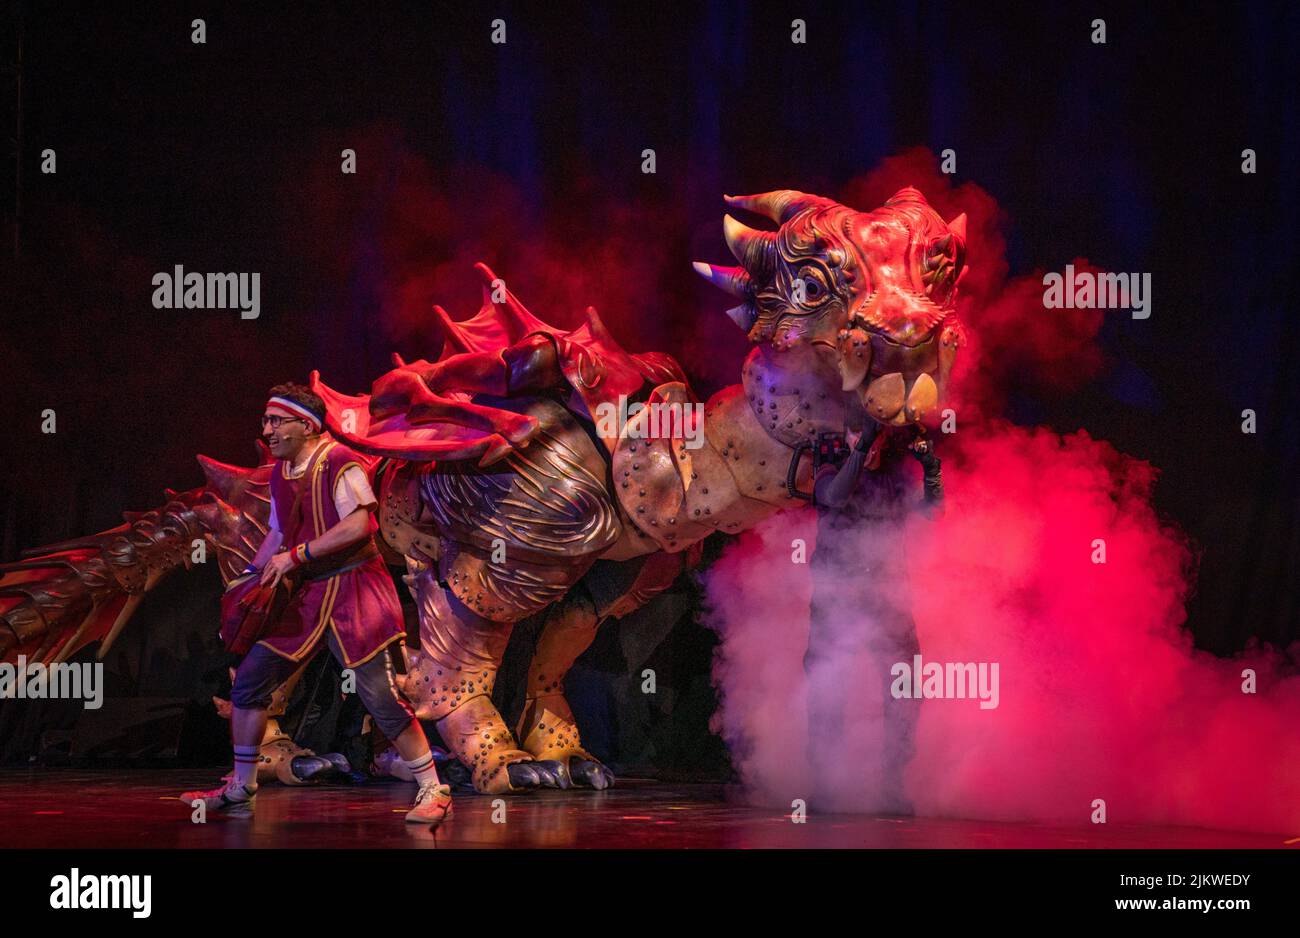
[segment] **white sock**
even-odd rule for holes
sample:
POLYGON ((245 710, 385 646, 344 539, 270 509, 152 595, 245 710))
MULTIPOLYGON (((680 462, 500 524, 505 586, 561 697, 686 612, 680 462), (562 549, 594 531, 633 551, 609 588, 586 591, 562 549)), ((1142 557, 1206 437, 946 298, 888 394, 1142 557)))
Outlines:
POLYGON ((438 784, 439 780, 433 756, 431 751, 427 750, 425 754, 413 760, 407 761, 406 764, 414 776, 418 784, 422 786, 428 784, 438 784))
POLYGON ((234 775, 233 782, 250 790, 254 790, 258 787, 257 778, 257 768, 260 755, 260 746, 241 746, 235 745, 234 750, 234 775))

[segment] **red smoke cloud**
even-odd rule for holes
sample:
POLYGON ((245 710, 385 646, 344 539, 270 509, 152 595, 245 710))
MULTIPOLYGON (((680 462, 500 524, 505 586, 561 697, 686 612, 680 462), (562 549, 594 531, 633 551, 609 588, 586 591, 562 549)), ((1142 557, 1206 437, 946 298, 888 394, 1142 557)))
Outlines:
MULTIPOLYGON (((903 185, 918 186, 946 219, 967 211, 971 271, 962 285, 961 314, 972 336, 957 376, 958 432, 940 441, 948 509, 937 523, 914 516, 900 535, 907 554, 910 600, 925 661, 999 663, 1000 691, 996 709, 981 709, 976 700, 924 700, 906 792, 921 815, 1088 823, 1100 798, 1111 823, 1167 823, 1275 832, 1300 826, 1300 678, 1283 675, 1278 655, 1256 650, 1230 661, 1195 651, 1182 623, 1194 575, 1193 553, 1177 529, 1159 520, 1150 502, 1157 469, 1089 436, 1013 426, 997 416, 1010 387, 1064 392, 1095 375, 1104 362, 1093 341, 1100 324, 1100 312, 1043 309, 1041 273, 1008 280, 999 212, 992 198, 972 183, 953 188, 926 151, 911 151, 848 186, 840 200, 864 209, 878 204, 903 185), (1255 672, 1257 694, 1243 693, 1244 669, 1255 672), (1099 542, 1104 542, 1105 563, 1096 563, 1099 542)), ((713 726, 726 740, 752 799, 779 807, 817 795, 836 808, 873 810, 881 731, 878 682, 867 658, 855 663, 860 679, 840 687, 848 717, 841 737, 830 739, 806 721, 809 681, 803 667, 811 589, 808 566, 791 562, 792 540, 816 541, 814 519, 807 513, 778 517, 740 538, 705 575, 710 623, 722 637, 714 674, 722 702, 713 726), (837 755, 844 769, 813 778, 808 752, 837 755)), ((834 611, 845 637, 866 625, 848 602, 834 611)), ((863 558, 880 549, 882 531, 862 530, 856 548, 863 558)))
POLYGON ((921 744, 909 779, 919 805, 937 814, 1011 818, 1086 819, 1093 799, 1104 799, 1110 822, 1162 822, 1236 829, 1285 831, 1300 823, 1300 741, 1291 730, 1300 714, 1300 678, 1284 679, 1263 654, 1228 662, 1193 650, 1182 605, 1190 585, 1191 555, 1178 531, 1160 522, 1149 502, 1155 470, 1082 433, 1061 437, 1047 428, 1027 429, 994 423, 965 434, 958 458, 944 468, 951 508, 927 536, 916 535, 913 562, 915 610, 925 655, 941 660, 1001 662, 1001 702, 997 710, 981 711, 959 701, 931 701, 923 708, 921 744), (1257 671, 1259 694, 1242 694, 1243 668, 1257 671), (1094 563, 1097 539, 1104 542, 1106 563, 1094 563))

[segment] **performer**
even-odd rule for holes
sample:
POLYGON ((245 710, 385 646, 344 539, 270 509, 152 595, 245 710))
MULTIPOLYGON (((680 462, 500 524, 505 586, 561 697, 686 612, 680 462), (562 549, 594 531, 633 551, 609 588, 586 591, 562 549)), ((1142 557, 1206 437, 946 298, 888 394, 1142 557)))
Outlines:
POLYGON ((890 815, 911 816, 915 810, 904 792, 903 770, 914 753, 914 729, 919 716, 919 700, 892 698, 890 668, 899 661, 910 663, 921 651, 905 590, 906 560, 902 524, 909 507, 904 448, 922 464, 925 510, 932 515, 941 509, 943 494, 940 462, 930 440, 919 434, 908 444, 906 438, 914 429, 886 428, 871 419, 841 467, 822 466, 814 481, 818 513, 817 544, 810 564, 813 588, 808 648, 803 663, 809 678, 809 724, 819 729, 809 752, 818 777, 824 780, 844 769, 836 763, 844 754, 816 741, 842 739, 844 720, 843 689, 851 685, 854 653, 865 649, 879 676, 883 700, 883 742, 881 754, 881 810, 890 815))
MULTIPOLYGON (((261 589, 270 596, 284 578, 295 586, 280 615, 273 617, 237 668, 231 695, 235 775, 225 787, 181 795, 182 802, 204 801, 208 810, 243 812, 252 810, 257 792, 256 768, 272 693, 324 644, 343 667, 353 670, 360 699, 385 735, 392 740, 420 787, 406 821, 437 826, 451 811, 450 787, 440 783, 427 739, 411 708, 398 696, 387 648, 405 635, 399 600, 374 543, 376 500, 363 469, 363 458, 322 431, 326 409, 322 399, 303 385, 285 384, 272 388, 262 419, 263 435, 276 462, 271 477, 271 518, 267 536, 242 579, 232 582, 229 591, 261 589)), ((223 640, 237 647, 231 624, 223 621, 223 640)))

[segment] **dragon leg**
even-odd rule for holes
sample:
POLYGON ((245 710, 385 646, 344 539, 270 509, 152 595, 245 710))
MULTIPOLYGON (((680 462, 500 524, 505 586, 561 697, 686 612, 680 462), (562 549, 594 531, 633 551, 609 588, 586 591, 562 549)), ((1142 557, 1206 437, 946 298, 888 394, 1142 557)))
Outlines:
POLYGON ((573 782, 601 789, 613 784, 613 774, 582 747, 579 730, 563 692, 563 680, 575 660, 591 645, 601 621, 590 597, 583 591, 576 591, 550 608, 528 670, 525 703, 518 727, 518 738, 523 741, 523 747, 537 759, 559 762, 573 782))
POLYGON ((590 646, 601 624, 608 619, 628 616, 671 585, 680 573, 698 563, 701 551, 696 547, 682 553, 657 552, 626 562, 598 561, 576 587, 551 608, 542 629, 528 671, 525 702, 517 732, 524 748, 540 760, 554 760, 564 766, 574 784, 603 790, 614 783, 614 774, 582 746, 580 732, 564 694, 563 681, 576 659, 590 646))
POLYGON ((471 610, 439 582, 432 567, 407 560, 412 572, 406 579, 419 608, 421 649, 410 654, 408 672, 402 683, 402 691, 412 703, 419 719, 434 721, 445 743, 470 771, 474 788, 481 793, 497 794, 539 787, 560 787, 567 782, 556 765, 536 762, 532 754, 520 749, 490 697, 514 623, 489 619, 471 610))

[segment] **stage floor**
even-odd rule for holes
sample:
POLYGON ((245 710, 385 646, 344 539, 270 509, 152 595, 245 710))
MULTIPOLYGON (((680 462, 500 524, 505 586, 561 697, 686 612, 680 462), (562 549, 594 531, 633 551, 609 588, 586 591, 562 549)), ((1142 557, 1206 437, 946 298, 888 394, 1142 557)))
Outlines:
POLYGON ((212 817, 206 825, 192 824, 190 809, 177 800, 181 791, 214 785, 217 773, 198 771, 97 771, 0 769, 0 846, 7 848, 438 847, 475 848, 1067 848, 1225 848, 1300 849, 1300 833, 1269 835, 1188 828, 1080 825, 1076 827, 928 818, 903 819, 850 815, 811 815, 800 825, 781 813, 728 802, 726 786, 620 779, 616 787, 604 792, 554 790, 506 798, 506 823, 493 823, 493 797, 458 793, 454 816, 435 832, 402 821, 414 791, 413 785, 398 783, 292 788, 271 784, 261 786, 255 818, 212 817))

